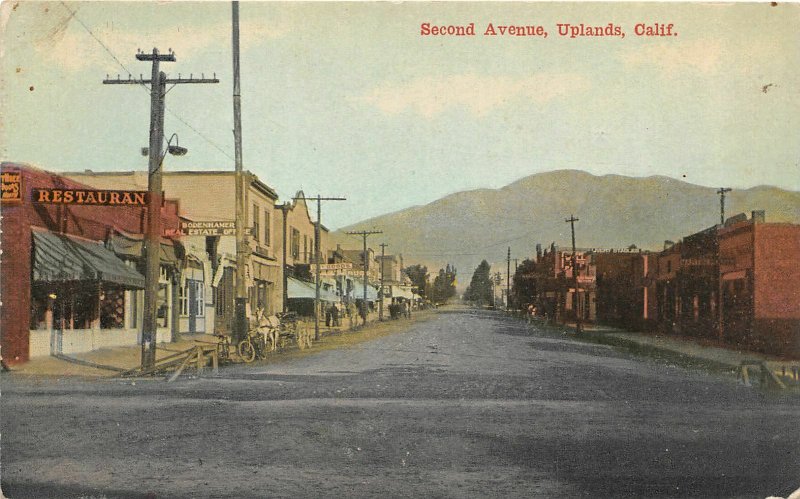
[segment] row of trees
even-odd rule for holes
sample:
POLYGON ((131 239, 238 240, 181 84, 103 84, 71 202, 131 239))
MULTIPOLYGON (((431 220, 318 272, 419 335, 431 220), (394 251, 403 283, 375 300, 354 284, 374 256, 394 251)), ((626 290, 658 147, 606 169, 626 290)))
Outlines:
POLYGON ((417 290, 418 294, 434 303, 445 303, 456 295, 456 269, 449 264, 445 268, 441 269, 431 283, 427 267, 417 264, 405 269, 405 272, 412 282, 412 284, 417 290))
MULTIPOLYGON (((490 264, 484 259, 474 271, 470 284, 464 295, 464 300, 481 305, 493 305, 495 298, 495 285, 498 284, 497 277, 492 275, 490 264)), ((525 259, 516 269, 512 279, 512 287, 510 299, 511 308, 519 308, 536 296, 536 281, 533 277, 537 266, 533 260, 525 259)))

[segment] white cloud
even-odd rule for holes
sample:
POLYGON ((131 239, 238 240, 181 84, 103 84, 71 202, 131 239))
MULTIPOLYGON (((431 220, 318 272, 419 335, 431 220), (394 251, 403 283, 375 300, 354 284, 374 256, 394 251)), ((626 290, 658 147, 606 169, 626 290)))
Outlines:
POLYGON ((586 78, 576 74, 554 74, 544 73, 526 77, 494 76, 470 74, 437 77, 429 76, 416 78, 404 83, 384 83, 367 93, 355 99, 373 105, 386 114, 396 114, 411 110, 426 118, 432 118, 450 108, 464 108, 477 116, 483 116, 498 108, 526 100, 540 104, 562 97, 585 91, 590 85, 586 78))

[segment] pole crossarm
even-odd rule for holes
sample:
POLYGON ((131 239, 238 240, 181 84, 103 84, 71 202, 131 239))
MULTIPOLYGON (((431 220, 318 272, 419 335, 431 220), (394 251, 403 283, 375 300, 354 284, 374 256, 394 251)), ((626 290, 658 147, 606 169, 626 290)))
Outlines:
POLYGON ((135 56, 137 60, 144 61, 158 61, 175 62, 176 60, 175 55, 170 48, 167 54, 158 53, 155 49, 153 53, 143 52, 139 51, 135 56))
POLYGON ((365 236, 375 234, 381 234, 384 232, 380 231, 375 230, 371 231, 348 231, 345 233, 352 235, 358 235, 365 236))
MULTIPOLYGON (((165 84, 198 84, 219 83, 219 79, 215 78, 167 78, 161 81, 165 84)), ((130 78, 126 80, 122 79, 110 79, 108 78, 103 80, 103 84, 133 84, 137 85, 152 84, 154 80, 138 78, 140 79, 130 78)))

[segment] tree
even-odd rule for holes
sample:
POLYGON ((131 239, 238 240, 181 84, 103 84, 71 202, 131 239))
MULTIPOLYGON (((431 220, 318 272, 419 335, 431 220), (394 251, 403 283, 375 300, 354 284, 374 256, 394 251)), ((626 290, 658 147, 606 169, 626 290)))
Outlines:
POLYGON ((537 293, 536 284, 536 265, 533 260, 525 259, 518 267, 513 277, 512 294, 514 298, 515 306, 519 308, 527 304, 535 302, 537 293))
POLYGON ((434 303, 444 303, 456 295, 456 269, 447 264, 446 268, 440 269, 438 274, 434 280, 432 288, 432 292, 430 298, 434 303))
POLYGON ((427 267, 419 264, 415 264, 406 268, 404 271, 411 281, 413 286, 417 289, 417 294, 424 298, 427 297, 429 276, 427 267))
POLYGON ((474 302, 481 305, 493 303, 493 288, 491 272, 491 268, 487 261, 483 260, 474 271, 470 284, 464 296, 467 301, 474 302))

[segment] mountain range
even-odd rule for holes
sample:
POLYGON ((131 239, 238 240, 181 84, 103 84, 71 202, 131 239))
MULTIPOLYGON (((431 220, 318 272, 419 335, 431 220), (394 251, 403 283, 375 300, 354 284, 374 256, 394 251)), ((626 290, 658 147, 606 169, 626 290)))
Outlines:
MULTIPOLYGON (((336 231, 332 237, 344 247, 359 248, 361 242, 344 233, 349 230, 379 229, 384 234, 373 236, 369 246, 376 248, 380 242, 388 243, 387 254, 402 254, 406 265, 417 263, 426 264, 433 275, 448 262, 456 266, 461 282, 468 281, 475 267, 484 259, 491 263, 493 271, 505 272, 508 247, 511 247, 511 258, 521 261, 535 254, 535 244, 571 247, 570 216, 575 215, 575 239, 578 248, 626 248, 632 245, 645 250, 662 250, 665 240, 677 241, 683 237, 712 226, 720 222, 720 199, 716 189, 692 184, 664 176, 632 177, 617 175, 596 176, 579 170, 557 170, 528 176, 499 189, 479 189, 455 193, 429 203, 372 218, 336 231)), ((742 190, 736 189, 726 194, 725 217, 765 209, 767 222, 785 222, 800 223, 800 193, 769 186, 760 186, 742 190)))

